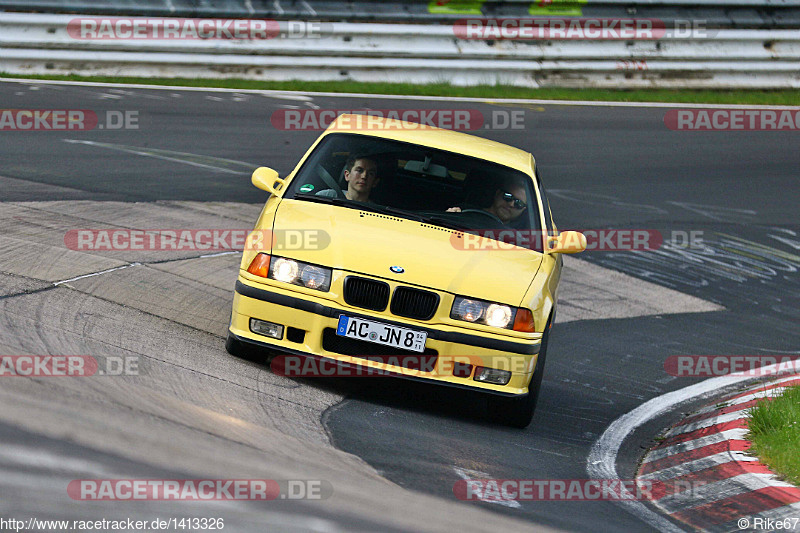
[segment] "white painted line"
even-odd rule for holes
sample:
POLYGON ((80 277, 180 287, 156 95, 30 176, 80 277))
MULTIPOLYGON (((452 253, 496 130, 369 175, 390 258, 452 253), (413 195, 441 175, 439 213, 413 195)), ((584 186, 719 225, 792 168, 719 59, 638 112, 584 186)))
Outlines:
MULTIPOLYGON (((773 381, 772 380, 762 383, 756 386, 750 388, 754 390, 750 396, 754 397, 758 397, 759 394, 763 394, 767 393, 770 389, 760 391, 755 389, 760 389, 766 387, 771 387, 774 385, 780 385, 796 380, 800 379, 800 374, 792 374, 792 375, 784 377, 780 379, 773 381)), ((739 396, 737 395, 743 393, 747 391, 741 391, 738 393, 730 395, 732 397, 739 396)), ((791 364, 795 364, 794 362, 791 364)), ((763 376, 761 379, 763 380, 763 376)))
POLYGON ((267 94, 259 93, 263 96, 272 98, 305 102, 309 102, 313 100, 310 96, 302 93, 285 93, 267 94))
MULTIPOLYGON (((616 467, 617 455, 625 439, 643 424, 682 405, 701 398, 712 396, 720 390, 728 387, 753 381, 754 376, 727 375, 712 378, 696 384, 651 399, 613 422, 609 426, 594 444, 587 458, 587 473, 594 479, 619 479, 616 467)), ((620 501, 616 503, 635 516, 663 532, 673 532, 682 531, 679 527, 656 513, 639 501, 620 501)), ((771 365, 763 369, 776 369, 778 365, 771 365)))
POLYGON ((68 85, 98 87, 123 87, 141 89, 204 92, 236 92, 277 97, 291 95, 314 97, 387 99, 419 101, 470 102, 493 104, 522 104, 575 106, 624 107, 666 108, 750 109, 797 110, 800 106, 724 104, 670 103, 658 102, 633 102, 585 101, 501 98, 487 98, 440 96, 398 95, 359 93, 313 92, 223 88, 147 85, 149 84, 121 84, 101 82, 83 82, 58 80, 19 79, 13 78, 0 78, 0 82, 47 85, 68 85))
MULTIPOLYGON (((241 171, 232 170, 228 168, 205 164, 194 161, 168 156, 144 149, 138 149, 121 145, 117 145, 92 141, 73 139, 63 139, 64 142, 76 144, 82 144, 130 153, 137 155, 180 163, 200 168, 208 169, 231 174, 242 175, 247 172, 241 171)), ((232 162, 244 166, 252 166, 244 162, 206 156, 201 156, 210 159, 215 159, 232 162)), ((196 157, 201 155, 182 152, 170 152, 179 155, 183 155, 196 157)), ((258 165, 252 165, 253 170, 258 165)))
MULTIPOLYGON (((779 379, 769 379, 760 385, 765 387, 789 382, 793 380, 800 379, 800 374, 793 374, 784 376, 779 379)), ((800 359, 797 359, 793 361, 800 361, 800 359)))
POLYGON ((307 9, 310 15, 312 16, 316 16, 317 14, 315 10, 310 6, 306 0, 300 0, 301 5, 306 9, 307 9))
MULTIPOLYGON (((482 480, 493 481, 492 476, 486 473, 468 469, 461 468, 453 465, 453 469, 460 478, 468 482, 475 480, 482 480)), ((478 500, 486 502, 496 504, 512 508, 520 508, 521 504, 515 500, 507 500, 485 499, 479 495, 478 500)))
POLYGON ((137 266, 141 266, 141 263, 136 262, 130 264, 101 271, 89 274, 79 276, 65 280, 58 281, 53 283, 53 286, 57 286, 68 283, 83 279, 97 276, 112 272, 137 266))
POLYGON ((236 254, 240 254, 242 252, 236 251, 225 251, 227 252, 222 252, 211 254, 201 255, 196 258, 210 258, 228 255, 236 254))

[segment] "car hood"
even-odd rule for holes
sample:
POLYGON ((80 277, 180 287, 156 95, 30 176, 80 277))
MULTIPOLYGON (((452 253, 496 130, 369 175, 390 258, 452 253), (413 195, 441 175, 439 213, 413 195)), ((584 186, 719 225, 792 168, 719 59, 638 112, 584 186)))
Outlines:
POLYGON ((493 249, 465 250, 460 232, 407 219, 351 208, 298 200, 283 200, 277 210, 274 222, 273 254, 355 273, 361 273, 398 282, 518 306, 541 263, 542 255, 535 251, 506 245, 504 250, 494 248, 495 241, 484 241, 493 249), (389 267, 402 267, 403 273, 394 273, 389 267))

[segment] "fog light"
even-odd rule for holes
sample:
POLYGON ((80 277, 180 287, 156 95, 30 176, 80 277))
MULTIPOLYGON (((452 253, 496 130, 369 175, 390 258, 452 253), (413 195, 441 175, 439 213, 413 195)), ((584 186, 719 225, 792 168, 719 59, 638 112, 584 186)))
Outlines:
POLYGON ((510 380, 512 374, 508 371, 482 367, 476 367, 474 380, 480 382, 493 383, 491 384, 503 385, 507 384, 510 380))
POLYGON ((250 330, 254 333, 277 339, 282 339, 284 326, 252 318, 250 320, 250 330))

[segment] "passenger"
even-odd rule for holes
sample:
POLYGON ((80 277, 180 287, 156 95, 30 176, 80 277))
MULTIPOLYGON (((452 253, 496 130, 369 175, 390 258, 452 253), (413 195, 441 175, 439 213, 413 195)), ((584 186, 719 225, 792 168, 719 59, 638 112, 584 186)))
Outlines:
MULTIPOLYGON (((370 202, 370 194, 379 181, 377 174, 377 164, 375 160, 369 156, 363 155, 354 155, 349 158, 345 165, 344 178, 347 183, 347 188, 344 192, 344 196, 349 200, 363 202, 370 202)), ((340 196, 335 189, 326 189, 317 193, 318 196, 333 197, 340 196)))

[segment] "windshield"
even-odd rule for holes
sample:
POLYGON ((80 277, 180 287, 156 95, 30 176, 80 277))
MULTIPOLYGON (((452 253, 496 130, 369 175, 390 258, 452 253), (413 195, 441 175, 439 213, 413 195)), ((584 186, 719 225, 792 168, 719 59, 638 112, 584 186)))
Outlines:
POLYGON ((302 167, 289 186, 284 198, 334 204, 349 208, 370 210, 481 235, 485 237, 539 250, 542 246, 530 235, 538 235, 540 228, 538 205, 530 177, 519 171, 493 163, 459 154, 391 140, 360 135, 338 133, 326 136, 302 167))

